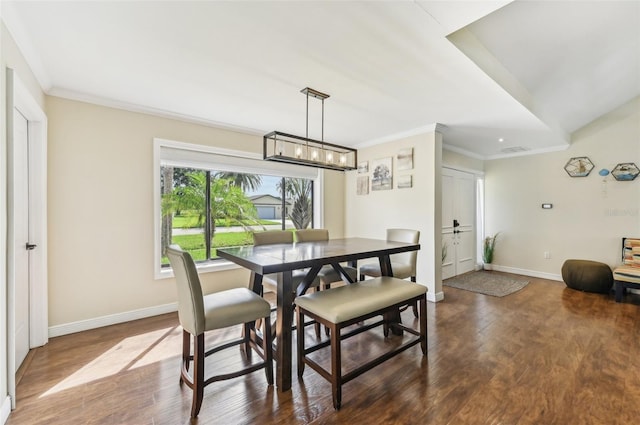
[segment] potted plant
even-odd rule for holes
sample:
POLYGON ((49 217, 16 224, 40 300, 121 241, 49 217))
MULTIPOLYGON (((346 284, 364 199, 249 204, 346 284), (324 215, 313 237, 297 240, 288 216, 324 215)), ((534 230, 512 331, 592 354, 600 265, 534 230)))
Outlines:
POLYGON ((483 264, 484 262, 483 268, 486 270, 492 270, 491 264, 493 260, 494 253, 496 241, 499 234, 499 232, 492 236, 486 236, 484 240, 483 255, 483 264))

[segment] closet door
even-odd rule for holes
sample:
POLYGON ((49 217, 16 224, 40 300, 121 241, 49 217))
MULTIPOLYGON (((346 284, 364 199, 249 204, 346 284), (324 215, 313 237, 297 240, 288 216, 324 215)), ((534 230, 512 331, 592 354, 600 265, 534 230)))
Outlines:
POLYGON ((442 235, 443 251, 442 272, 445 279, 474 270, 475 264, 475 246, 476 234, 475 223, 476 201, 475 178, 473 174, 447 168, 443 168, 442 175, 442 235))

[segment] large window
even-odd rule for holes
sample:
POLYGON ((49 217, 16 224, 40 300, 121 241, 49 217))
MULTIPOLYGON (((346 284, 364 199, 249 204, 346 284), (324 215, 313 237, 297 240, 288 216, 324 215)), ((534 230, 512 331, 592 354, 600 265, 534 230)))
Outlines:
POLYGON ((162 275, 169 271, 169 262, 165 255, 165 248, 171 244, 177 244, 190 253, 200 268, 219 268, 227 262, 217 258, 216 248, 253 244, 251 232, 260 230, 306 228, 320 225, 319 208, 315 196, 320 178, 319 170, 266 162, 243 153, 196 146, 156 139, 155 153, 157 172, 156 198, 157 226, 156 242, 157 274, 162 275))

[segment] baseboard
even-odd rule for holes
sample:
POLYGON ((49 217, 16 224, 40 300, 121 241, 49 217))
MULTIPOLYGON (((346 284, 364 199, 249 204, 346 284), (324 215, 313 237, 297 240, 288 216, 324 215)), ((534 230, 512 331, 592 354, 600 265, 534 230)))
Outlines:
POLYGON ((3 402, 1 407, 0 408, 0 424, 5 424, 11 412, 11 398, 7 395, 5 399, 3 402))
POLYGON ((495 271, 505 272, 510 273, 528 276, 551 280, 563 281, 561 275, 549 273, 530 270, 516 268, 504 266, 500 266, 492 263, 492 269, 495 271))
POLYGON ((177 303, 173 303, 136 310, 99 317, 50 327, 48 333, 50 338, 102 327, 126 322, 130 321, 172 312, 177 311, 177 303))
POLYGON ((428 292, 427 295, 427 300, 431 302, 439 302, 443 300, 444 300, 444 292, 442 291, 439 292, 434 294, 435 293, 428 292))

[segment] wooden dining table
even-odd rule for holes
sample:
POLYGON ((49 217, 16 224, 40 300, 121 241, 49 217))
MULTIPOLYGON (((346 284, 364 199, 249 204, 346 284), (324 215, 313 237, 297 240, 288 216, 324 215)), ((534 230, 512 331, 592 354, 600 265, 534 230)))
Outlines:
POLYGON ((342 267, 341 263, 356 264, 359 259, 378 258, 382 275, 394 276, 389 255, 421 249, 419 243, 406 243, 364 238, 344 238, 301 243, 230 247, 216 250, 218 256, 251 270, 250 287, 258 293, 262 293, 262 280, 265 275, 278 273, 276 329, 276 384, 279 391, 283 392, 291 389, 292 369, 292 330, 294 311, 294 300, 296 296, 304 293, 324 265, 332 265, 346 283, 353 283, 342 267), (305 269, 309 271, 297 288, 293 287, 292 271, 305 269))

